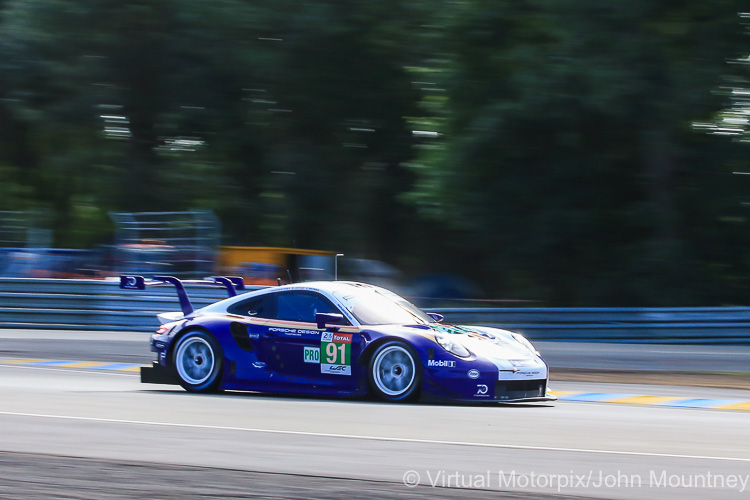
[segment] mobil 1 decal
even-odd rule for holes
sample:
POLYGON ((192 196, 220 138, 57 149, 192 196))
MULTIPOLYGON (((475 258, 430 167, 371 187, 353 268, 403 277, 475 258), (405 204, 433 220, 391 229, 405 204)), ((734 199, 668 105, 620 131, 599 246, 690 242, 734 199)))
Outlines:
POLYGON ((351 375, 351 344, 353 334, 349 333, 328 332, 324 332, 321 337, 321 357, 320 361, 321 365, 321 373, 337 374, 342 375, 351 375))

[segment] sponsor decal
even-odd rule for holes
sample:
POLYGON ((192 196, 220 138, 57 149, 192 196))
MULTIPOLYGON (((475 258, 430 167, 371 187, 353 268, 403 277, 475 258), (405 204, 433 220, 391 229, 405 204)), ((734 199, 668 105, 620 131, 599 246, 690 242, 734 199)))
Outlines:
POLYGON ((484 384, 477 384, 477 390, 475 394, 475 397, 489 397, 488 390, 488 386, 484 384))
POLYGON ((353 335, 349 333, 329 332, 324 332, 321 338, 320 357, 321 369, 321 373, 351 375, 351 346, 353 335))
POLYGON ((475 379, 479 378, 480 374, 480 372, 476 369, 472 369, 467 372, 468 377, 472 379, 475 379))
POLYGON ((332 342, 343 343, 351 343, 353 335, 349 333, 333 333, 332 340, 332 342))
POLYGON ((475 331, 471 329, 462 326, 444 325, 431 325, 431 328, 436 331, 443 333, 450 334, 475 333, 475 331))
POLYGON ((465 334, 470 337, 494 341, 494 342, 502 345, 506 343, 501 339, 493 334, 476 329, 464 326, 448 325, 432 325, 429 327, 436 331, 449 334, 465 334))
POLYGON ((304 363, 320 363, 320 348, 316 347, 312 347, 304 346, 304 363))
POLYGON ((456 362, 451 360, 438 360, 430 359, 427 363, 428 368, 429 367, 445 367, 452 368, 456 366, 456 362))
POLYGON ((297 336, 305 334, 317 334, 320 332, 313 330, 309 330, 289 328, 277 327, 269 327, 269 332, 283 333, 288 335, 297 336))
POLYGON ((299 337, 301 334, 295 329, 285 328, 281 328, 271 327, 273 328, 269 328, 269 332, 274 332, 283 334, 283 335, 299 337))
POLYGON ((143 278, 139 276, 121 276, 120 283, 120 287, 124 289, 136 289, 145 290, 145 282, 143 278))
POLYGON ((342 375, 351 375, 351 365, 329 364, 321 364, 321 373, 335 374, 342 375))
POLYGON ((448 325, 444 325, 433 325, 429 326, 435 331, 448 334, 465 334, 470 337, 475 338, 494 340, 500 344, 500 339, 488 333, 475 329, 464 326, 448 325))

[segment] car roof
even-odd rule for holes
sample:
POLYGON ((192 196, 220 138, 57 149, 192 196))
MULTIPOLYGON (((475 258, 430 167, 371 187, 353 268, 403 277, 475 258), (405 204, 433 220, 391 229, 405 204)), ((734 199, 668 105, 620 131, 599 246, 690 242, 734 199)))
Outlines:
POLYGON ((327 296, 332 299, 334 293, 351 291, 354 289, 359 289, 378 290, 376 286, 364 283, 344 281, 319 281, 315 282, 304 282, 278 286, 270 286, 240 294, 214 303, 206 306, 195 311, 197 313, 226 313, 233 304, 249 299, 260 296, 279 292, 299 290, 301 291, 305 290, 317 292, 327 296))
POLYGON ((363 283, 343 281, 318 281, 316 282, 304 282, 278 286, 271 286, 253 290, 213 303, 200 309, 202 312, 224 311, 233 304, 246 299, 270 293, 299 290, 309 290, 319 292, 330 296, 335 292, 343 292, 350 291, 355 288, 373 290, 379 288, 372 285, 363 283))
POLYGON ((330 292, 351 290, 353 288, 364 288, 377 289, 374 285, 363 283, 347 281, 316 281, 314 282, 305 282, 295 283, 278 287, 270 287, 274 290, 299 289, 313 289, 330 292))

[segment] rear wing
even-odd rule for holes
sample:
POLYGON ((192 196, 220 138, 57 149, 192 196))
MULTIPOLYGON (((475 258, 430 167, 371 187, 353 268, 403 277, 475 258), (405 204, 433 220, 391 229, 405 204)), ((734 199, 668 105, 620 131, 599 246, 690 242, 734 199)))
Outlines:
POLYGON ((145 290, 147 286, 156 286, 173 285, 176 290, 182 311, 184 316, 186 316, 194 311, 186 290, 184 285, 189 284, 193 285, 224 286, 227 290, 228 296, 232 297, 237 295, 237 290, 245 290, 244 280, 240 277, 235 277, 219 276, 209 277, 203 280, 191 280, 181 281, 180 279, 170 276, 154 276, 152 280, 146 280, 143 276, 129 275, 120 275, 120 289, 145 290))

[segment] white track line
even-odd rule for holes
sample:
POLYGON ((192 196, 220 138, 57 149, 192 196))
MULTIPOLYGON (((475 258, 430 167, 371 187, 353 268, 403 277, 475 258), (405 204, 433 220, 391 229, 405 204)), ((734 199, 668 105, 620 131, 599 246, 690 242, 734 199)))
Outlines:
POLYGON ((653 457, 741 462, 750 463, 750 458, 705 456, 625 451, 617 450, 603 450, 504 444, 404 438, 395 437, 298 431, 210 425, 117 419, 15 412, 0 411, 0 415, 9 416, 44 418, 52 419, 107 423, 198 429, 247 432, 314 437, 320 437, 406 443, 440 445, 471 446, 475 447, 526 450, 537 451, 572 452, 582 453, 653 457))

